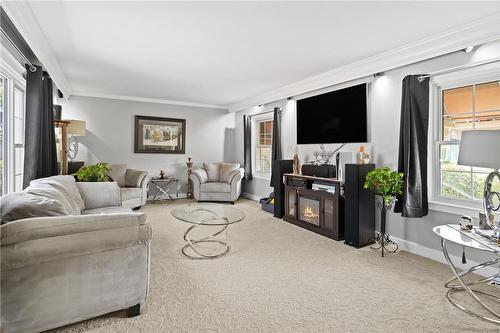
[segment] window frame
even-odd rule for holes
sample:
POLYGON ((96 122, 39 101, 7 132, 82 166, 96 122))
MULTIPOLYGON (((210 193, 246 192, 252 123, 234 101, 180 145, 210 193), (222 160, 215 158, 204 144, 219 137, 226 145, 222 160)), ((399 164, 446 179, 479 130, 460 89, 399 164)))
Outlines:
MULTIPOLYGON (((270 180, 271 176, 271 170, 269 170, 269 173, 257 171, 257 148, 266 146, 268 145, 261 145, 259 141, 260 135, 260 128, 259 124, 263 122, 273 121, 273 115, 272 110, 268 112, 264 111, 265 114, 260 115, 252 117, 252 129, 253 127, 252 136, 252 162, 253 178, 259 178, 263 179, 270 180)), ((272 144, 270 146, 272 149, 272 144)))
MULTIPOLYGON (((454 144, 459 145, 460 141, 455 142, 451 141, 442 140, 443 128, 443 91, 445 90, 469 86, 474 86, 490 82, 500 81, 500 66, 493 68, 479 68, 466 70, 457 72, 440 77, 433 78, 430 89, 431 95, 431 110, 437 110, 430 118, 429 128, 433 134, 429 136, 430 156, 428 166, 432 173, 429 178, 430 182, 429 191, 430 189, 429 202, 430 209, 455 214, 465 214, 477 217, 477 213, 482 211, 482 201, 480 200, 457 198, 450 198, 441 195, 441 181, 440 148, 442 144, 454 144)), ((475 106, 471 112, 475 115, 475 106)))
MULTIPOLYGON (((25 130, 26 102, 26 81, 23 75, 26 69, 3 47, 0 59, 0 73, 4 78, 7 86, 5 100, 6 100, 4 112, 4 139, 6 142, 4 154, 4 173, 8 176, 4 177, 5 183, 2 184, 3 188, 3 194, 11 193, 15 191, 15 149, 15 131, 14 126, 15 108, 15 91, 18 90, 24 95, 23 102, 23 137, 25 130)), ((24 148, 24 139, 23 146, 24 148)))

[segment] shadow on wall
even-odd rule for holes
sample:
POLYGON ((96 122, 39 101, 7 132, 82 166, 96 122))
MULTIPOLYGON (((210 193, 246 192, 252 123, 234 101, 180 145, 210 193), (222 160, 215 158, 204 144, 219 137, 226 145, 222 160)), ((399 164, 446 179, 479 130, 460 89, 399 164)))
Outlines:
POLYGON ((224 143, 223 160, 226 162, 236 162, 235 159, 235 129, 233 128, 225 128, 224 139, 224 143))
POLYGON ((85 147, 87 151, 87 155, 86 158, 81 157, 78 159, 84 159, 85 163, 90 163, 105 162, 109 161, 111 154, 112 156, 112 151, 106 143, 93 133, 91 131, 87 130, 84 137, 79 138, 79 143, 85 147))

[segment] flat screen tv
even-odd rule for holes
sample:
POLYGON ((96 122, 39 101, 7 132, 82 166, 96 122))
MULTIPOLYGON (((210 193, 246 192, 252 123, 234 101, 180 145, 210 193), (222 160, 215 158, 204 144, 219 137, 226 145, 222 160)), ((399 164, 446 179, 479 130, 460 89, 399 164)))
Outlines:
POLYGON ((350 143, 367 141, 367 111, 366 84, 362 84, 303 99, 297 101, 297 144, 350 143))

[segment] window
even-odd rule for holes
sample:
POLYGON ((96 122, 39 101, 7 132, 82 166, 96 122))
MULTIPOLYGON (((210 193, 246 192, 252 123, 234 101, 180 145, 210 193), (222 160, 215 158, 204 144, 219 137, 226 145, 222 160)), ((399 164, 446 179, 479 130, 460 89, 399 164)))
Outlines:
POLYGON ((272 142, 273 120, 262 120, 256 122, 257 128, 255 150, 255 172, 265 176, 269 176, 271 172, 272 150, 272 142))
POLYGON ((6 187, 7 183, 4 179, 7 173, 5 171, 4 161, 6 160, 5 155, 8 150, 6 149, 7 147, 5 128, 6 121, 5 120, 6 112, 4 112, 5 108, 5 103, 6 79, 2 76, 0 76, 0 196, 7 192, 6 187))
POLYGON ((15 191, 21 191, 23 186, 24 151, 25 131, 25 88, 26 82, 22 75, 25 71, 24 66, 20 65, 9 53, 3 52, 0 61, 0 195, 15 191))
MULTIPOLYGON (((439 172, 437 184, 437 193, 440 198, 474 201, 482 200, 483 186, 490 169, 457 165, 459 146, 462 130, 483 130, 500 129, 500 81, 491 82, 471 85, 442 90, 441 97, 441 121, 437 152, 439 156, 439 172)), ((496 190, 500 190, 500 184, 495 183, 496 190)))

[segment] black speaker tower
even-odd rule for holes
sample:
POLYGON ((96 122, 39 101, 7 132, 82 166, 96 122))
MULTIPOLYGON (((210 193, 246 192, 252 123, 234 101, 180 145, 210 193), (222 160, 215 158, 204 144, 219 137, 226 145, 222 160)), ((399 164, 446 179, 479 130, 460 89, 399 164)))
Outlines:
POLYGON ((345 182, 344 186, 345 204, 345 243, 352 246, 359 248, 369 244, 373 242, 375 234, 375 198, 373 192, 363 188, 366 176, 369 172, 375 168, 375 164, 345 164, 345 182))
POLYGON ((275 160, 272 162, 273 172, 274 196, 274 217, 279 218, 283 218, 284 212, 284 191, 283 174, 293 172, 293 160, 275 160))

